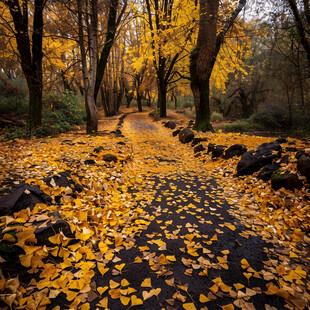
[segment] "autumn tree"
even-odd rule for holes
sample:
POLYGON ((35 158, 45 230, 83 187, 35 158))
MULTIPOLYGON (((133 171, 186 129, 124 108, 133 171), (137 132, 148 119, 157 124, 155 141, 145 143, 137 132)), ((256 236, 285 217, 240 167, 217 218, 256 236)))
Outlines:
POLYGON ((42 104, 43 82, 42 64, 43 56, 42 48, 43 34, 43 28, 44 24, 43 19, 43 12, 46 5, 46 0, 34 0, 34 8, 33 17, 30 19, 30 3, 26 0, 11 0, 9 1, 1 0, 0 3, 5 5, 9 10, 12 20, 13 21, 6 21, 8 29, 14 32, 14 36, 15 36, 22 69, 27 82, 29 94, 29 124, 30 128, 35 128, 42 125, 42 104), (32 20, 32 32, 30 29, 29 20, 32 20))
POLYGON ((188 54, 188 48, 196 23, 195 24, 196 9, 193 1, 184 0, 176 1, 169 0, 167 1, 155 0, 152 2, 145 0, 147 16, 145 18, 148 22, 148 27, 150 35, 147 36, 148 41, 151 45, 152 51, 152 59, 157 79, 158 95, 158 105, 160 109, 160 117, 166 117, 166 107, 168 87, 172 84, 183 78, 183 73, 177 67, 178 63, 182 61, 188 54))
POLYGON ((191 54, 190 70, 191 82, 191 87, 194 98, 196 110, 196 119, 195 126, 198 130, 207 131, 212 131, 213 128, 210 122, 210 78, 222 45, 225 40, 225 36, 234 24, 235 20, 240 12, 246 4, 246 0, 240 0, 230 16, 230 17, 225 20, 221 29, 218 29, 219 22, 220 0, 199 0, 200 7, 199 12, 200 12, 199 27, 197 43, 196 47, 191 54))
POLYGON ((285 0, 287 3, 293 14, 300 41, 306 53, 309 67, 310 69, 310 40, 308 34, 308 32, 310 28, 310 7, 309 0, 295 1, 297 0, 285 0))

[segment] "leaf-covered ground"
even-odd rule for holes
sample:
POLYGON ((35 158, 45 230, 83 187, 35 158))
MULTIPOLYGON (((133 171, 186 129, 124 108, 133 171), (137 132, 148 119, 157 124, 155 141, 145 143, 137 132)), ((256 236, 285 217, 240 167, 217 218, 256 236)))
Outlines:
MULTIPOLYGON (((173 137, 171 130, 150 119, 147 113, 133 113, 124 118, 123 127, 118 127, 119 117, 101 122, 100 134, 94 137, 86 136, 80 132, 63 135, 53 139, 9 142, 0 144, 2 193, 7 192, 13 183, 25 181, 29 184, 36 184, 53 199, 52 204, 38 204, 33 210, 27 209, 1 219, 1 231, 0 253, 9 251, 1 257, 0 299, 2 308, 27 309, 211 309, 307 309, 310 300, 309 263, 309 187, 293 192, 282 189, 274 191, 269 184, 259 180, 255 176, 235 177, 235 171, 239 158, 211 160, 210 155, 195 157, 192 146, 179 143, 178 137, 173 137), (76 237, 68 238, 61 232, 51 237, 44 243, 38 244, 33 231, 39 226, 44 227, 52 219, 48 214, 57 211, 68 224, 76 237), (73 181, 83 186, 83 191, 72 194, 72 189, 44 183, 40 179, 63 172, 68 170, 73 181), (107 154, 117 155, 117 163, 104 160, 107 154), (94 152, 101 145, 101 151, 94 152)), ((229 146, 236 143, 243 143, 250 149, 275 139, 234 134, 210 133, 197 135, 208 138, 205 147, 210 142, 229 146)), ((296 161, 292 152, 291 162, 282 169, 296 171, 296 161)), ((183 116, 172 115, 178 124, 186 126, 188 121, 183 116)), ((294 140, 298 149, 307 147, 306 142, 294 140)))

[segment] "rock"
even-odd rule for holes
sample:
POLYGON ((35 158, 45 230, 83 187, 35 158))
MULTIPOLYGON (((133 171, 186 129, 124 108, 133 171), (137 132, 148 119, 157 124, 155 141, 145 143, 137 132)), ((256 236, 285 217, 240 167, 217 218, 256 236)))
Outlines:
POLYGON ((302 155, 298 160, 297 164, 297 168, 301 175, 306 177, 308 182, 310 182, 310 157, 305 155, 302 155))
POLYGON ((174 131, 173 131, 172 135, 173 133, 173 137, 177 136, 180 132, 182 130, 179 129, 174 131))
MULTIPOLYGON (((0 199, 0 216, 12 214, 28 207, 32 210, 34 206, 38 203, 50 204, 52 201, 51 197, 40 190, 39 186, 35 185, 29 185, 25 183, 20 183, 22 184, 13 185, 11 193, 5 196, 0 199)), ((50 187, 58 186, 61 187, 68 187, 74 190, 79 192, 83 191, 83 187, 79 184, 75 183, 71 178, 69 172, 60 172, 59 175, 55 175, 41 179, 50 187)))
POLYGON ((102 160, 106 161, 107 162, 113 162, 111 161, 117 162, 118 160, 116 156, 111 154, 106 154, 102 156, 102 160))
POLYGON ((71 232, 70 225, 64 220, 62 219, 58 219, 53 221, 44 223, 36 228, 35 232, 34 233, 36 237, 37 241, 37 245, 41 245, 54 246, 54 244, 49 241, 48 238, 53 236, 61 231, 66 237, 70 238, 74 238, 74 234, 71 232))
POLYGON ((281 158, 279 162, 279 164, 288 164, 290 161, 291 155, 288 154, 282 157, 281 158))
POLYGON ((296 142, 294 141, 290 141, 292 142, 288 142, 288 145, 296 145, 296 142))
POLYGON ((204 146, 201 144, 200 144, 194 148, 194 153, 197 153, 202 152, 206 150, 204 146))
POLYGON ((54 175, 50 177, 44 178, 42 179, 48 186, 53 187, 53 185, 55 185, 61 187, 69 187, 79 192, 83 191, 83 187, 79 184, 75 183, 71 178, 71 177, 70 173, 66 171, 67 172, 61 172, 57 175, 54 175))
POLYGON ((117 142, 118 145, 126 145, 126 143, 122 141, 117 142))
POLYGON ((209 143, 208 146, 207 154, 208 153, 212 152, 215 147, 215 144, 211 143, 209 143))
POLYGON ((183 144, 191 142, 194 138, 194 134, 193 131, 188 128, 186 128, 182 130, 179 134, 179 139, 183 144))
POLYGON ((168 121, 164 126, 171 129, 175 129, 177 125, 176 123, 172 121, 168 121))
POLYGON ((263 168, 258 175, 257 178, 266 181, 270 180, 274 172, 280 168, 280 166, 278 165, 273 164, 269 164, 264 167, 263 168))
POLYGON ((247 151, 247 149, 245 145, 241 144, 234 144, 226 150, 224 156, 222 156, 226 159, 229 159, 235 156, 240 156, 247 151))
POLYGON ((275 142, 277 142, 280 144, 289 142, 287 140, 287 138, 279 138, 275 140, 277 141, 275 142))
POLYGON ((215 145, 215 146, 212 151, 212 156, 210 157, 214 158, 221 157, 224 153, 226 146, 222 145, 215 145))
POLYGON ((96 161, 92 159, 88 159, 84 161, 84 164, 87 165, 95 165, 96 163, 96 161))
POLYGON ((52 202, 51 197, 47 195, 40 190, 39 186, 33 186, 23 183, 13 186, 11 194, 4 196, 0 199, 0 216, 12 214, 28 207, 32 210, 37 203, 42 203, 47 204, 52 202))
POLYGON ((190 120, 188 123, 188 127, 190 127, 194 125, 194 120, 190 120))
POLYGON ((276 190, 277 190, 283 187, 283 188, 294 191, 296 189, 301 189, 303 185, 302 181, 300 180, 299 179, 297 175, 293 173, 289 173, 287 170, 286 172, 276 173, 274 173, 271 179, 271 187, 276 190))
POLYGON ((193 147, 198 144, 202 142, 205 142, 209 140, 206 138, 194 138, 191 145, 193 147))
POLYGON ((100 147, 94 148, 93 152, 98 153, 105 150, 104 149, 102 146, 98 146, 100 147))
POLYGON ((295 157, 297 160, 302 156, 306 154, 304 150, 299 150, 301 151, 296 152, 295 157))
POLYGON ((295 147, 286 147, 286 151, 289 152, 296 152, 299 150, 295 147))
POLYGON ((248 151, 243 154, 237 166, 237 173, 239 176, 252 174, 268 164, 272 164, 274 159, 280 158, 282 149, 279 143, 275 141, 268 143, 264 143, 254 150, 248 151))

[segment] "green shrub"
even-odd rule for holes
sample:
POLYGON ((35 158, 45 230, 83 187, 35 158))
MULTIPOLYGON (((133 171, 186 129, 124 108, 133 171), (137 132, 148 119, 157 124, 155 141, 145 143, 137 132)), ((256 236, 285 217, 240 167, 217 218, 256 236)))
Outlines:
POLYGON ((245 132, 259 130, 257 131, 265 129, 261 125, 248 122, 249 121, 237 121, 232 123, 226 124, 224 125, 223 130, 226 132, 245 132))
POLYGON ((9 98, 4 97, 0 97, 0 114, 14 114, 19 115, 26 114, 28 111, 28 106, 26 97, 22 97, 19 95, 16 96, 8 97, 9 98))
POLYGON ((289 127, 288 117, 287 116, 284 112, 279 109, 277 109, 273 108, 268 111, 262 111, 252 115, 251 116, 248 120, 249 123, 259 124, 260 125, 265 129, 281 129, 289 127))
POLYGON ((219 122, 223 121, 223 115, 220 113, 214 111, 211 116, 211 122, 219 122))
POLYGON ((43 104, 43 110, 42 114, 43 118, 43 124, 49 124, 55 126, 58 124, 57 128, 62 128, 67 130, 70 126, 75 125, 79 125, 85 123, 86 119, 86 114, 85 109, 83 105, 83 101, 76 95, 72 92, 66 91, 62 94, 50 94, 44 99, 43 104))

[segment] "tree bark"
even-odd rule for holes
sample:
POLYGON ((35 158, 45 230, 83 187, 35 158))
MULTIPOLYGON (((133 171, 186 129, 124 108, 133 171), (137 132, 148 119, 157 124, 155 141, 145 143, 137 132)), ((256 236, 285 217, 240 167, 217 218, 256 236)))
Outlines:
POLYGON ((46 2, 45 0, 35 0, 34 5, 32 45, 31 45, 29 36, 28 13, 28 1, 24 0, 23 1, 13 0, 11 1, 3 1, 8 7, 13 20, 15 30, 14 34, 16 39, 18 51, 20 55, 22 69, 26 78, 29 94, 29 127, 30 129, 38 127, 42 125, 42 101, 43 83, 42 64, 43 54, 42 49, 43 27, 44 27, 43 14, 46 2))
POLYGON ((226 22, 221 31, 217 35, 217 23, 219 7, 219 0, 200 0, 200 13, 199 28, 196 48, 191 53, 190 67, 191 87, 193 93, 196 111, 196 116, 195 129, 202 131, 214 131, 210 121, 210 79, 217 57, 226 34, 233 24, 236 18, 246 3, 246 0, 239 0, 239 3, 230 17, 226 22))

